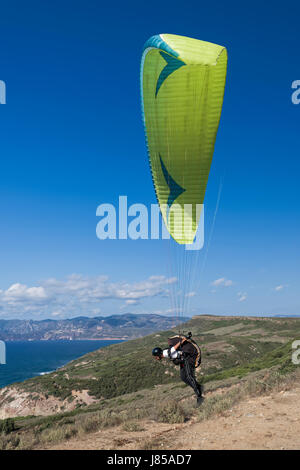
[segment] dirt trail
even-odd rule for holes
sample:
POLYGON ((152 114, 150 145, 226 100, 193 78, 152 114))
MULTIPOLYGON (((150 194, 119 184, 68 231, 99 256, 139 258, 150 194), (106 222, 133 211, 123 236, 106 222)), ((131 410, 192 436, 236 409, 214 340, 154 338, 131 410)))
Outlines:
POLYGON ((152 444, 153 449, 191 450, 204 449, 300 449, 300 388, 295 388, 291 390, 274 393, 268 396, 261 396, 249 399, 242 402, 221 415, 202 422, 196 422, 195 418, 185 424, 168 425, 150 421, 139 422, 139 426, 144 430, 134 432, 125 432, 122 426, 87 435, 81 438, 76 438, 48 448, 55 449, 100 449, 129 450, 147 448, 152 444))

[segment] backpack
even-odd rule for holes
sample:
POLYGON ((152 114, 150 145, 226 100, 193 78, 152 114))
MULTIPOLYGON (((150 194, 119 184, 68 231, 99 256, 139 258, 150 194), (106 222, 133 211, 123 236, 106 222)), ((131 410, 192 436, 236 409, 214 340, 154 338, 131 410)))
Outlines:
MULTIPOLYGON (((192 358, 194 362, 194 367, 197 368, 200 366, 201 362, 201 350, 200 348, 195 341, 188 336, 187 336, 179 334, 168 338, 168 343, 169 347, 172 347, 180 341, 180 339, 186 339, 185 343, 178 349, 181 351, 192 358)), ((177 365, 178 365, 178 360, 175 359, 173 362, 177 365)))

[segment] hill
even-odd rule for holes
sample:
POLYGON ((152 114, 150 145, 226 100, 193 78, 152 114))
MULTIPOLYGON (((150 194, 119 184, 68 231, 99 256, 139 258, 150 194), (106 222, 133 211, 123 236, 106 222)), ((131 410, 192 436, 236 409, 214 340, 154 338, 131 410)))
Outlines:
MULTIPOLYGON (((224 413, 248 397, 267 394, 274 390, 288 389, 299 381, 298 368, 291 361, 291 342, 300 337, 300 319, 291 318, 225 317, 202 316, 194 318, 184 325, 184 331, 193 331, 193 336, 202 347, 203 355, 203 365, 198 378, 204 383, 206 399, 200 409, 196 409, 192 390, 180 381, 177 368, 168 361, 157 363, 150 355, 154 345, 165 347, 168 337, 177 330, 164 331, 102 349, 79 358, 53 373, 10 386, 0 390, 0 415, 3 427, 9 430, 2 440, 3 448, 39 448, 62 446, 68 440, 75 439, 78 449, 91 433, 107 433, 106 438, 112 435, 115 426, 123 436, 132 436, 133 431, 143 433, 140 429, 156 429, 158 437, 163 429, 191 425, 224 413)), ((155 440, 151 443, 139 443, 144 448, 156 448, 155 440)), ((126 443, 119 442, 114 448, 126 448, 126 443)), ((112 448, 112 442, 108 442, 100 448, 112 448)))

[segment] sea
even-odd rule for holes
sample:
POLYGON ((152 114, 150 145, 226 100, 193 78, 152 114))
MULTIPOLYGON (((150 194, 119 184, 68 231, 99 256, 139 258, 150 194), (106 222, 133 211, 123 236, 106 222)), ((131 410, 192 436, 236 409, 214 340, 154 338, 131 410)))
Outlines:
POLYGON ((6 342, 6 364, 0 364, 0 389, 15 382, 20 382, 33 377, 50 373, 85 354, 93 351, 123 341, 117 340, 65 340, 61 341, 26 341, 6 342))

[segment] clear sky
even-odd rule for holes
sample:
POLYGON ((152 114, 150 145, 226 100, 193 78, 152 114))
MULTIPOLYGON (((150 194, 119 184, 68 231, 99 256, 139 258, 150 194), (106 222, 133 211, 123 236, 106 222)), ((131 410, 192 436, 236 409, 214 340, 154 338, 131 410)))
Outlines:
POLYGON ((119 195, 127 195, 129 204, 138 202, 150 205, 155 199, 145 146, 140 100, 139 77, 140 60, 144 42, 153 34, 172 33, 196 38, 227 46, 229 58, 227 81, 222 115, 206 198, 206 241, 216 205, 220 181, 224 182, 220 202, 201 280, 194 291, 189 314, 202 313, 229 314, 300 314, 299 287, 299 190, 299 141, 300 107, 291 103, 292 81, 300 80, 299 57, 299 2, 292 2, 182 1, 150 2, 78 0, 12 1, 1 4, 0 27, 0 79, 7 84, 7 104, 0 105, 1 159, 0 184, 1 218, 0 243, 0 318, 53 318, 131 312, 172 313, 167 290, 171 283, 166 268, 166 242, 150 240, 129 241, 121 240, 101 241, 96 236, 96 207, 102 203, 117 203, 119 195))

